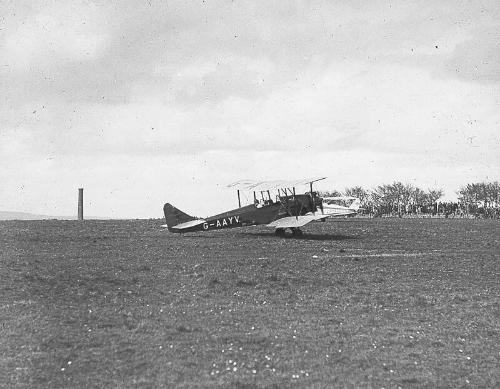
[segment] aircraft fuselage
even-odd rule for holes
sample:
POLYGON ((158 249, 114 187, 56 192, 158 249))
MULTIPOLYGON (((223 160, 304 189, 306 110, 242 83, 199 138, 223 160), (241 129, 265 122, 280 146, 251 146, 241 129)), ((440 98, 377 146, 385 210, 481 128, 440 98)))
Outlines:
POLYGON ((304 194, 299 195, 280 197, 279 201, 275 202, 269 202, 265 204, 253 204, 234 209, 229 211, 206 218, 204 222, 187 228, 184 227, 181 229, 174 226, 168 228, 172 232, 177 232, 181 233, 186 232, 215 230, 239 227, 249 225, 268 224, 276 220, 286 216, 300 216, 317 210, 316 204, 311 201, 310 195, 304 194))

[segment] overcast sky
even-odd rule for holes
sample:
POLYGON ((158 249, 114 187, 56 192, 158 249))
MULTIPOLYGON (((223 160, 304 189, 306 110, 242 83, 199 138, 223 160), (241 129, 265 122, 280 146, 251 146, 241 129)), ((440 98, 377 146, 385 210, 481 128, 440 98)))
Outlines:
POLYGON ((496 1, 278 1, 59 1, 0 1, 0 210, 23 211, 55 215, 76 215, 78 187, 85 187, 85 213, 91 215, 118 217, 160 217, 165 201, 199 217, 237 205, 236 195, 223 186, 239 179, 290 179, 324 175, 329 177, 319 189, 341 189, 353 185, 373 186, 398 180, 427 188, 443 188, 448 198, 466 182, 500 179, 500 3, 496 1))

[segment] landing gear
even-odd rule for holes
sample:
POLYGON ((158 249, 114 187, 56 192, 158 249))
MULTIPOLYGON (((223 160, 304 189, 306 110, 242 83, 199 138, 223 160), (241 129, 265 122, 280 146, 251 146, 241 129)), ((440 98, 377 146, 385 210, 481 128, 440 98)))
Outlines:
MULTIPOLYGON (((296 227, 292 227, 290 228, 293 237, 302 237, 303 235, 303 231, 296 227)), ((283 237, 286 235, 285 230, 287 229, 283 228, 276 228, 275 232, 275 236, 283 237)))
POLYGON ((275 233, 275 235, 281 237, 285 236, 285 229, 283 228, 276 228, 275 233))

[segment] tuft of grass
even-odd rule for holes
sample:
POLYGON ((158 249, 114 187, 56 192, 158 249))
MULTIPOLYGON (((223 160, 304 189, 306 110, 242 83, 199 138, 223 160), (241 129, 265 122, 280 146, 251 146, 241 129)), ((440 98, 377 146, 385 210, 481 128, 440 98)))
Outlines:
POLYGON ((253 287, 257 285, 258 284, 257 282, 253 280, 243 279, 238 279, 236 282, 236 286, 243 287, 253 287))

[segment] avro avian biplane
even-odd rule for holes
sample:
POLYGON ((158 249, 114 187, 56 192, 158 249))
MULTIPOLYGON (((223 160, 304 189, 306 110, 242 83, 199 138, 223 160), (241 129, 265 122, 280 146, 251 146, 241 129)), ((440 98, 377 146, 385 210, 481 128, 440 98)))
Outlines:
POLYGON ((300 228, 314 221, 324 220, 329 217, 346 215, 345 211, 324 213, 323 199, 313 189, 313 184, 327 177, 322 177, 292 181, 279 180, 275 181, 238 181, 227 186, 236 190, 238 198, 238 208, 203 219, 192 217, 168 203, 164 204, 164 212, 166 223, 163 227, 167 227, 169 231, 178 233, 215 230, 239 227, 251 225, 264 225, 275 229, 275 235, 280 236, 285 235, 285 229, 291 229, 293 236, 301 236, 303 232, 300 228), (241 201, 241 193, 253 193, 253 200, 250 204, 242 206, 241 201), (307 184, 309 191, 301 194, 297 189, 307 184))

